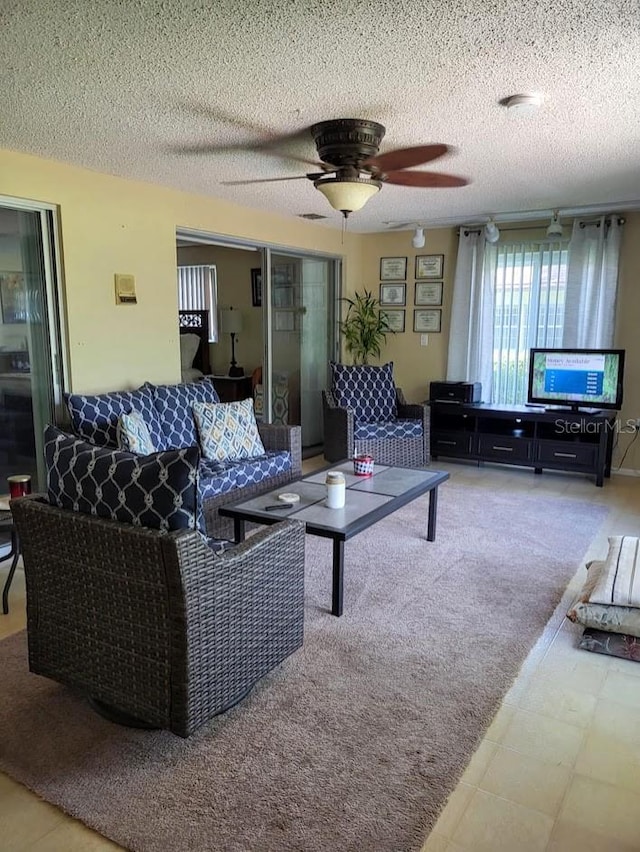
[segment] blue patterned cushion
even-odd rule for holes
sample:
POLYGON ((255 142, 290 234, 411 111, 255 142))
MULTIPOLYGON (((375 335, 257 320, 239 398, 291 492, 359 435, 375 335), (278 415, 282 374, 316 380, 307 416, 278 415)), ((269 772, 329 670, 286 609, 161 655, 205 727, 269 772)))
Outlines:
POLYGON ((354 428, 354 439, 361 439, 407 438, 423 436, 423 425, 421 420, 414 419, 412 420, 398 420, 389 422, 377 423, 364 423, 356 424, 354 428))
MULTIPOLYGON (((199 493, 200 501, 225 493, 235 489, 262 482, 277 475, 291 470, 292 463, 290 453, 286 451, 270 451, 260 457, 248 460, 220 462, 202 459, 200 465, 199 493)), ((238 499, 243 495, 239 494, 238 499)))
POLYGON ((332 378, 332 390, 335 401, 339 407, 353 409, 355 422, 378 422, 394 420, 397 414, 396 393, 393 375, 393 362, 381 366, 359 365, 345 365, 331 362, 332 378))
POLYGON ((51 504, 66 509, 160 530, 193 529, 196 525, 198 468, 199 452, 197 448, 168 451, 142 457, 122 451, 99 447, 67 434, 52 426, 45 429, 45 458, 47 470, 48 497, 51 504))
POLYGON ((238 402, 213 404, 207 403, 194 403, 193 410, 198 430, 202 452, 205 458, 216 461, 235 460, 265 455, 265 450, 259 435, 253 409, 253 399, 246 399, 238 402))
POLYGON ((166 448, 179 448, 191 446, 198 446, 198 437, 192 407, 195 402, 218 403, 219 399, 212 382, 208 377, 200 381, 180 384, 155 386, 150 384, 143 385, 154 392, 156 409, 164 432, 166 448))
POLYGON ((127 414, 122 414, 118 420, 117 429, 117 438, 118 448, 130 452, 140 455, 150 455, 156 451, 143 416, 138 412, 134 410, 127 414))
POLYGON ((151 386, 146 385, 134 391, 121 391, 92 395, 66 394, 65 399, 70 414, 74 433, 97 446, 117 447, 117 424, 121 415, 136 410, 141 414, 148 428, 151 439, 156 450, 163 450, 169 448, 166 440, 154 401, 154 393, 151 386))

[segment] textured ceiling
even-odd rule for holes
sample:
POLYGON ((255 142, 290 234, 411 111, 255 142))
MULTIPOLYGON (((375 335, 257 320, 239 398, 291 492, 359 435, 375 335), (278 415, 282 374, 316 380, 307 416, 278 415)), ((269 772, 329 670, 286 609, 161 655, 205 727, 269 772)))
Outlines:
MULTIPOLYGON (((197 155, 178 152, 187 145, 247 143, 308 128, 314 122, 337 117, 370 118, 388 128, 380 150, 445 141, 457 150, 425 168, 468 176, 472 184, 460 189, 413 189, 388 185, 348 222, 351 231, 383 231, 388 221, 434 223, 470 221, 495 214, 608 204, 617 209, 640 199, 640 36, 638 2, 590 0, 447 0, 437 3, 402 0, 252 0, 235 0, 3 0, 0 9, 0 39, 2 71, 0 145, 122 176, 140 179, 290 215, 317 213, 330 217, 323 223, 340 227, 340 217, 308 180, 225 187, 222 181, 302 175, 310 167, 283 156, 245 150, 197 155), (524 92, 541 93, 544 103, 535 116, 515 117, 498 102, 507 95, 524 92)), ((285 148, 292 155, 316 159, 311 136, 285 148)))

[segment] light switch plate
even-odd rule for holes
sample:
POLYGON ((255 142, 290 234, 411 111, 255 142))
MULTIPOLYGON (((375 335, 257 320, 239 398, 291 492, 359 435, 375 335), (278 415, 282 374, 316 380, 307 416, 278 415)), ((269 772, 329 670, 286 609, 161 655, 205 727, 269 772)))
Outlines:
POLYGON ((428 334, 424 333, 420 335, 420 345, 423 346, 427 346, 428 344, 428 334))

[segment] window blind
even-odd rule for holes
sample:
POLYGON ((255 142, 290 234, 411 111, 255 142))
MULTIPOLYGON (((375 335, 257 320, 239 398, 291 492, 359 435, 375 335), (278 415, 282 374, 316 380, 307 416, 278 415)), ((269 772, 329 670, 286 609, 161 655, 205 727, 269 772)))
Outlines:
POLYGON ((215 265, 178 266, 178 304, 180 310, 209 310, 209 342, 217 342, 218 338, 217 303, 217 278, 215 265))

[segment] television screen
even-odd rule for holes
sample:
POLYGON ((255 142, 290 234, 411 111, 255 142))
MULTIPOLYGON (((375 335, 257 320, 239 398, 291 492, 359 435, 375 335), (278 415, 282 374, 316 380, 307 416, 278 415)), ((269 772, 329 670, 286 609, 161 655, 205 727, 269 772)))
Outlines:
POLYGON ((624 350, 602 349, 534 349, 530 350, 528 402, 574 408, 585 407, 600 409, 621 409, 623 393, 624 350))

